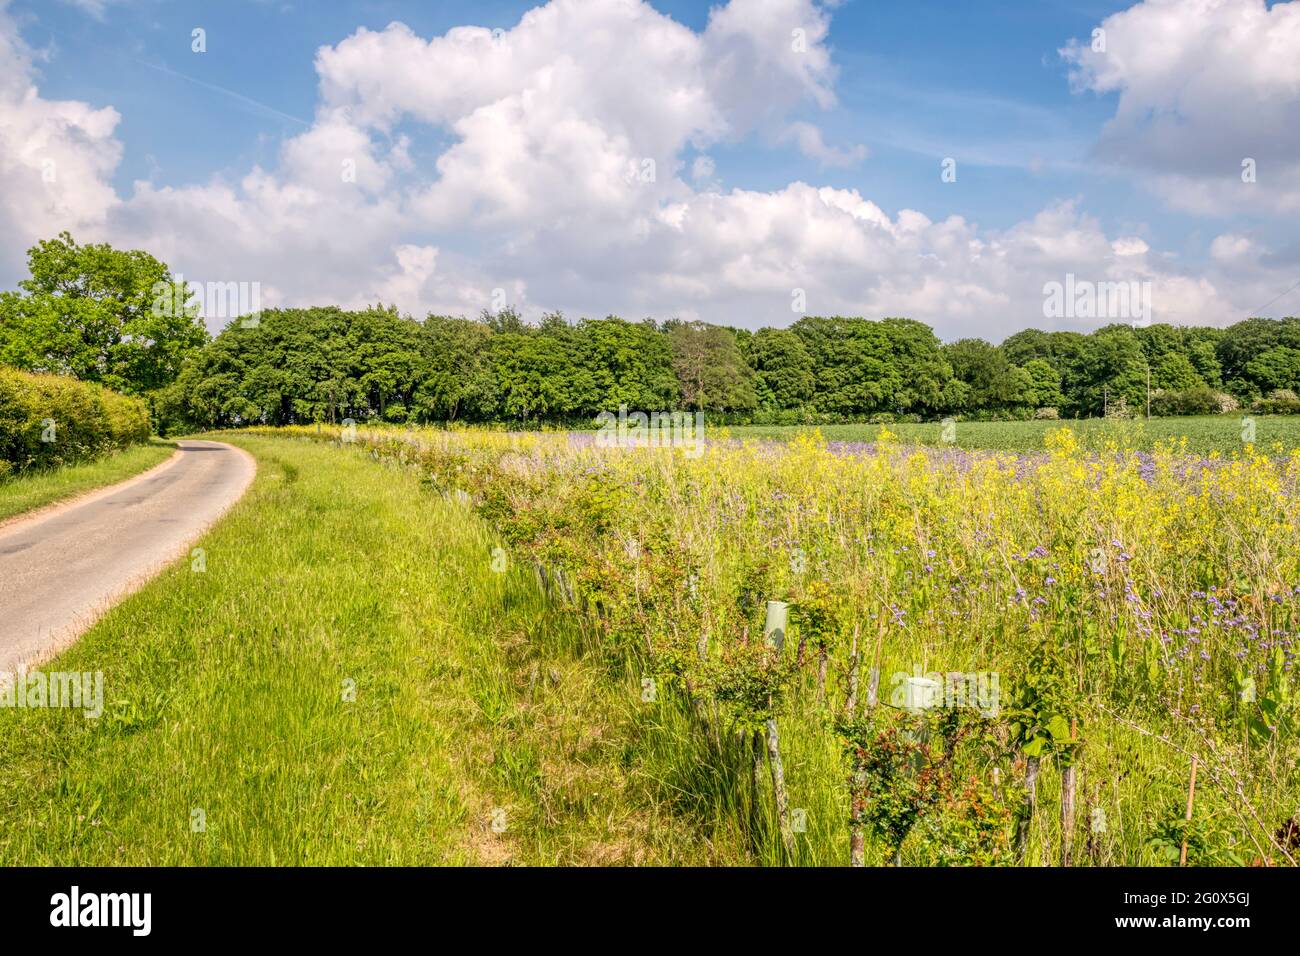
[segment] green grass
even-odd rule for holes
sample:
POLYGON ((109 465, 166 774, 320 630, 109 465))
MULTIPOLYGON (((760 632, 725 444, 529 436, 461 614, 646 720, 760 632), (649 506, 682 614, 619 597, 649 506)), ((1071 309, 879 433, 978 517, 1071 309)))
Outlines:
POLYGON ((44 671, 103 671, 105 711, 97 720, 69 710, 0 710, 0 863, 46 865, 590 863, 718 863, 748 859, 708 796, 683 793, 671 780, 678 712, 641 703, 638 675, 598 654, 583 654, 580 621, 549 603, 530 569, 492 570, 493 537, 480 520, 425 488, 413 471, 376 464, 362 453, 296 441, 222 434, 257 457, 259 473, 246 497, 205 538, 206 572, 181 561, 115 609, 44 671))
MULTIPOLYGON (((1097 419, 1009 422, 956 422, 955 435, 957 447, 1013 452, 1042 451, 1046 432, 1064 425, 1076 431, 1085 447, 1101 450, 1111 441, 1139 450, 1149 450, 1159 442, 1186 438, 1186 452, 1203 456, 1213 452, 1228 454, 1243 447, 1241 414, 1215 416, 1178 417, 1125 421, 1097 419)), ((830 441, 872 442, 884 427, 908 444, 942 445, 941 424, 937 423, 875 425, 853 424, 818 426, 823 436, 830 441)), ((1254 416, 1256 448, 1273 451, 1275 442, 1286 452, 1300 447, 1300 416, 1254 416)), ((733 438, 788 440, 798 434, 813 431, 809 426, 733 426, 727 430, 733 438)))
MULTIPOLYGON (((494 534, 465 508, 432 492, 413 470, 374 462, 362 450, 280 438, 220 434, 258 457, 259 475, 245 499, 203 540, 207 572, 196 573, 183 561, 104 617, 81 641, 43 670, 103 671, 106 709, 97 721, 66 710, 0 710, 0 864, 122 865, 248 864, 782 864, 765 770, 755 799, 746 754, 725 729, 715 750, 680 696, 664 688, 654 701, 642 700, 640 664, 594 642, 581 613, 547 597, 530 567, 493 571, 494 534)), ((1095 729, 1088 745, 1107 762, 1080 785, 1079 827, 1096 799, 1118 808, 1098 849, 1079 863, 1158 863, 1146 844, 1154 808, 1180 809, 1186 786, 1186 762, 1157 743, 1117 726, 1095 729)), ((798 835, 797 864, 846 864, 848 801, 841 755, 820 730, 826 715, 810 702, 783 715, 780 727, 791 805, 805 812, 807 831, 798 835)), ((1039 781, 1040 811, 1030 838, 1029 863, 1052 864, 1059 841, 1059 773, 1049 760, 1039 781)), ((1260 806, 1281 806, 1288 788, 1283 775, 1250 783, 1260 806)), ((884 650, 882 694, 893 670, 908 670, 921 649, 899 646, 884 650)), ((880 848, 868 840, 867 863, 886 863, 880 848)), ((923 862, 905 847, 904 862, 923 862)))
MULTIPOLYGON (((1104 708, 1085 713, 1072 840, 1073 865, 1167 865, 1179 846, 1163 838, 1182 829, 1190 759, 1208 733, 1202 725, 1168 707, 1168 698, 1125 686, 1104 708), (1169 738, 1159 741, 1142 730, 1169 738)), ((638 776, 657 782, 650 792, 669 819, 694 819, 718 851, 713 860, 743 859, 770 864, 787 862, 775 835, 770 779, 761 771, 755 812, 747 744, 724 719, 711 729, 722 746, 710 746, 703 728, 685 717, 690 708, 679 692, 665 689, 630 723, 638 776)), ((1297 790, 1294 739, 1289 733, 1258 733, 1239 723, 1209 745, 1214 759, 1203 758, 1189 858, 1193 865, 1278 858, 1268 847, 1279 827, 1290 825, 1297 790)), ((846 768, 838 740, 826 731, 828 715, 804 671, 799 689, 788 691, 779 721, 789 801, 807 823, 789 863, 842 866, 848 857, 846 768)), ((992 668, 1011 681, 1026 671, 1013 642, 998 639, 999 608, 984 603, 988 616, 973 615, 957 629, 881 628, 879 639, 882 700, 888 700, 894 675, 910 673, 917 662, 942 661, 959 671, 992 668)), ((1059 759, 1048 757, 1039 776, 1038 805, 1023 861, 1032 866, 1060 863, 1065 834, 1060 812, 1062 777, 1059 759)), ((1024 764, 1005 759, 995 775, 986 754, 960 757, 955 766, 963 782, 976 778, 1017 805, 1024 764)), ((632 574, 607 556, 592 561, 578 520, 555 521, 543 543, 577 541, 578 568, 600 574, 602 583, 631 580, 632 574)), ((611 645, 630 650, 647 637, 672 631, 677 622, 647 616, 623 619, 606 607, 619 629, 605 631, 611 645)), ((424 457, 425 467, 452 487, 490 467, 484 459, 461 454, 469 443, 449 455, 424 457), (444 477, 457 469, 462 479, 444 477)), ((934 864, 938 845, 961 848, 964 838, 926 833, 926 825, 902 849, 905 864, 934 864)), ((588 661, 603 662, 615 685, 625 685, 641 666, 587 641, 588 661)), ((509 472, 498 485, 464 483, 491 501, 498 490, 523 500, 530 493, 513 485, 528 469, 509 472)), ((373 446, 376 455, 407 461, 404 446, 380 439, 373 446)), ((866 856, 869 865, 888 862, 883 845, 868 838, 866 856)), ((832 699, 843 690, 843 669, 831 666, 832 699)), ((1006 725, 995 725, 996 753, 1006 754, 1006 725)), ((618 539, 620 532, 604 527, 597 548, 618 539)), ((533 516, 505 527, 531 534, 533 516)), ((507 768, 532 766, 526 753, 512 757, 507 768)), ((480 706, 494 713, 502 711, 495 693, 480 706)), ((594 618, 572 607, 573 620, 591 625, 594 618)), ((638 473, 625 471, 620 478, 631 485, 638 473)), ((653 501, 673 501, 673 495, 647 495, 653 501)), ((624 504, 628 515, 649 510, 624 504)), ((1113 502, 1116 512, 1127 506, 1121 497, 1113 502)), ((647 606, 659 598, 649 587, 647 606)), ((1237 695, 1229 683, 1228 701, 1237 695)))
POLYGON ((0 482, 0 521, 130 478, 164 461, 176 450, 173 442, 154 438, 148 443, 134 446, 88 463, 25 475, 0 482))

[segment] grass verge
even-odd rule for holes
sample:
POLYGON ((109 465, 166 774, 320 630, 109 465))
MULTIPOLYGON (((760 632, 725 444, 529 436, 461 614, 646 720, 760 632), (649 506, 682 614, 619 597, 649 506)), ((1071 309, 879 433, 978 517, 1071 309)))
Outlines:
POLYGON ((0 482, 0 521, 131 478, 166 460, 177 448, 173 442, 155 438, 148 442, 109 454, 92 462, 30 474, 0 482))
POLYGON ((676 719, 671 710, 645 706, 636 676, 581 653, 581 624, 548 603, 531 571, 495 562, 491 532, 465 509, 424 489, 414 471, 377 465, 361 453, 291 440, 222 435, 259 459, 259 474, 247 495, 204 540, 206 572, 180 562, 107 615, 76 644, 43 670, 103 672, 104 714, 95 720, 73 710, 0 708, 0 864, 60 865, 570 863, 709 863, 745 861, 747 852, 709 816, 711 800, 691 799, 674 787, 667 770, 674 755, 661 726, 676 719))

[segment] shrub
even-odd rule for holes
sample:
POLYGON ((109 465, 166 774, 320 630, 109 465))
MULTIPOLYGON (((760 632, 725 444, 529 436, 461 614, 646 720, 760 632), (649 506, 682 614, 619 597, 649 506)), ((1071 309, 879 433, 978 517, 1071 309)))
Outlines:
POLYGON ((0 477, 34 468, 56 467, 90 459, 109 451, 147 440, 150 434, 149 413, 143 401, 115 393, 98 385, 56 375, 36 374, 0 368, 0 461, 8 467, 0 467, 0 477))
POLYGON ((1254 410, 1260 413, 1269 414, 1300 414, 1300 398, 1294 391, 1287 389, 1278 389, 1273 391, 1265 398, 1261 398, 1254 403, 1254 410))
POLYGON ((1222 414, 1234 412, 1240 408, 1240 404, 1236 398, 1230 394, 1217 391, 1213 393, 1217 404, 1217 411, 1222 414))
POLYGON ((1042 407, 1035 410, 1034 417, 1037 420, 1059 420, 1059 412, 1057 408, 1053 407, 1042 407))
POLYGON ((1109 402, 1106 408, 1105 418, 1115 420, 1130 420, 1134 417, 1132 410, 1129 406, 1125 396, 1119 395, 1109 402))
POLYGON ((1217 414, 1224 410, 1221 394, 1205 386, 1199 386, 1181 390, 1163 390, 1155 394, 1151 400, 1152 415, 1159 416, 1198 415, 1217 414))

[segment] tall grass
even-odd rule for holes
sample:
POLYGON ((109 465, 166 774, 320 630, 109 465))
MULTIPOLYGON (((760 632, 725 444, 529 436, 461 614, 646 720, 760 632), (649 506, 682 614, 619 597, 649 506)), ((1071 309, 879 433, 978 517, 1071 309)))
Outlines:
MULTIPOLYGON (((1190 863, 1294 862, 1290 837, 1298 792, 1294 643, 1299 622, 1300 564, 1294 551, 1300 454, 1277 458, 1247 447, 1229 459, 1193 460, 1166 446, 1144 456, 1118 449, 1089 455, 1069 429, 1058 429, 1036 457, 911 452, 885 433, 869 453, 837 453, 815 437, 780 445, 715 445, 699 460, 664 449, 603 449, 561 436, 376 431, 357 438, 376 457, 420 468, 447 495, 464 496, 523 560, 536 562, 550 579, 553 598, 583 622, 600 657, 643 672, 658 693, 660 773, 722 840, 742 839, 760 862, 843 863, 849 858, 850 780, 864 807, 865 862, 981 862, 1155 864, 1176 860, 1185 842, 1190 863), (916 672, 999 674, 1003 699, 999 714, 937 713, 913 717, 887 704, 916 672), (767 771, 753 764, 753 735, 771 718, 778 724, 789 802, 807 828, 783 840, 767 771), (776 653, 762 642, 763 605, 772 598, 793 603, 786 653, 776 653), (879 706, 848 708, 851 677, 879 672, 879 706), (1191 825, 1182 821, 1191 757, 1200 761, 1202 783, 1191 825), (1065 820, 1060 806, 1067 767, 1073 767, 1075 815, 1065 820), (1025 785, 1040 767, 1033 813, 1025 785), (892 771, 880 759, 892 751, 908 758, 892 771)), ((337 433, 286 432, 338 441, 337 433)))
POLYGON ((642 740, 645 720, 636 685, 602 662, 575 654, 584 637, 570 615, 555 612, 526 566, 493 567, 494 536, 464 508, 435 494, 413 470, 379 466, 365 455, 279 439, 215 436, 234 441, 257 456, 260 471, 248 494, 203 541, 205 572, 184 560, 112 611, 44 671, 103 671, 106 713, 96 721, 74 711, 0 709, 0 861, 11 864, 188 864, 701 863, 742 860, 745 851, 700 838, 700 820, 678 810, 654 768, 657 756, 642 740))

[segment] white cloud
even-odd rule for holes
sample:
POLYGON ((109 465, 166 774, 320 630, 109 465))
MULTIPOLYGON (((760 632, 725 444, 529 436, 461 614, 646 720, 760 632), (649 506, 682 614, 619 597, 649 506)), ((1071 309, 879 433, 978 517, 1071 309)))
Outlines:
POLYGON ((788 111, 806 97, 825 110, 836 103, 832 87, 835 72, 826 43, 830 19, 827 11, 808 0, 732 0, 711 10, 708 24, 700 39, 704 54, 706 86, 727 117, 732 134, 742 135, 750 130, 782 125, 788 111))
POLYGON ((1121 237, 1111 242, 1112 249, 1117 256, 1130 256, 1143 255, 1151 250, 1146 242, 1138 237, 1121 237))
POLYGON ((34 83, 35 68, 33 54, 22 42, 4 1, 0 3, 0 183, 4 184, 0 199, 0 264, 17 256, 37 237, 49 237, 62 228, 79 229, 101 221, 117 199, 107 180, 121 159, 121 144, 112 136, 120 118, 113 108, 95 109, 82 102, 42 99, 34 83))
POLYGON ((1245 256, 1258 254, 1256 247, 1248 237, 1232 234, 1223 234, 1216 237, 1212 242, 1210 248, 1210 253, 1213 259, 1223 262, 1228 262, 1239 260, 1245 256))
POLYGON ((1072 42, 1059 52, 1071 65, 1071 81, 1076 89, 1118 94, 1117 110, 1104 129, 1094 152, 1101 162, 1142 172, 1171 205, 1196 213, 1225 215, 1245 211, 1293 215, 1300 207, 1300 2, 1276 3, 1270 7, 1262 0, 1146 0, 1103 20, 1104 50, 1095 50, 1091 40, 1072 42), (1255 182, 1243 182, 1244 161, 1253 160, 1255 182))
POLYGON ((847 167, 855 165, 865 159, 869 154, 866 147, 859 144, 845 149, 828 146, 824 141, 821 131, 811 123, 798 121, 790 124, 780 138, 782 141, 793 140, 805 156, 814 160, 824 167, 847 167))
POLYGON ((804 289, 810 314, 906 315, 929 322, 945 337, 977 334, 996 339, 1027 324, 1042 324, 1042 286, 1071 272, 1084 279, 1151 281, 1156 320, 1230 321, 1285 287, 1262 246, 1231 256, 1232 238, 1217 242, 1204 270, 1188 269, 1135 235, 1110 236, 1071 199, 1007 229, 992 232, 958 215, 938 220, 906 208, 891 216, 857 191, 795 182, 777 190, 722 190, 705 148, 752 139, 759 146, 793 135, 806 152, 831 165, 858 157, 828 146, 802 112, 834 104, 827 14, 809 0, 736 0, 712 11, 706 29, 695 33, 637 0, 554 0, 500 34, 469 26, 426 41, 401 24, 358 32, 316 55, 321 96, 311 128, 285 142, 273 169, 256 166, 237 178, 173 186, 139 181, 121 197, 109 185, 121 153, 113 109, 43 100, 34 86, 35 70, 0 2, 0 55, 0 101, 0 168, 21 187, 0 194, 0 275, 18 275, 21 247, 66 227, 79 237, 152 250, 193 281, 261 281, 263 306, 391 302, 412 313, 477 314, 500 288, 529 315, 557 307, 571 314, 702 318, 752 327, 790 324, 792 290, 804 289), (452 139, 433 162, 421 156, 405 134, 423 124, 452 139), (74 173, 49 188, 38 181, 45 152, 74 173))

